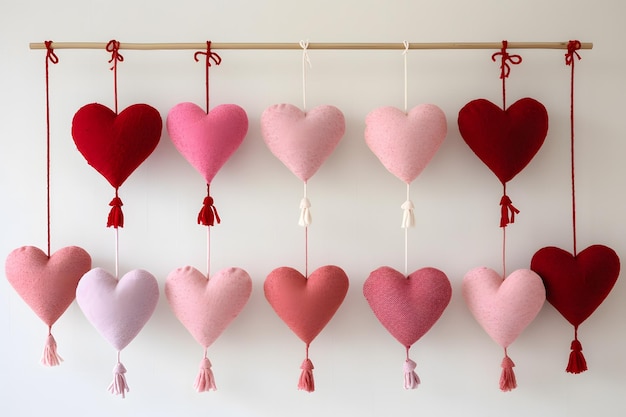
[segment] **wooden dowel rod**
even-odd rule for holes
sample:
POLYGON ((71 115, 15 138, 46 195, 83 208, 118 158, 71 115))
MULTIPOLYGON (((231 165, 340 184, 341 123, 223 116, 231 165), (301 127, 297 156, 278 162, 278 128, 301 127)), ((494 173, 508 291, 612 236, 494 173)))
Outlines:
MULTIPOLYGON (((310 50, 314 49, 327 50, 402 50, 406 47, 400 42, 395 43, 309 43, 307 47, 310 50)), ((302 46, 298 43, 226 43, 212 42, 211 49, 254 50, 301 50, 302 46)), ((487 49, 496 50, 502 47, 502 42, 462 42, 452 43, 444 42, 442 43, 409 43, 409 49, 487 49)), ((130 43, 120 42, 120 49, 135 50, 202 50, 206 48, 206 43, 130 43)), ((508 42, 507 49, 567 49, 568 41, 562 42, 508 42)), ((105 49, 108 42, 53 42, 51 45, 53 49, 105 49)), ((45 43, 30 43, 30 49, 46 49, 45 43)), ((592 49, 594 44, 590 42, 581 42, 581 49, 592 49)))

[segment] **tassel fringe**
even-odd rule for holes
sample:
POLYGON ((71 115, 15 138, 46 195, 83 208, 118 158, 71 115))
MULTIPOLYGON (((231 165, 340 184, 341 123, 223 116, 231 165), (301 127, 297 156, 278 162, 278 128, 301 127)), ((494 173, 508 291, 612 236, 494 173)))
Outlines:
POLYGON ((305 227, 309 226, 312 222, 312 217, 310 211, 311 203, 307 197, 303 197, 300 203, 300 208, 301 210, 299 220, 299 225, 305 227))
POLYGON ((46 342, 41 360, 41 363, 45 366, 51 367, 60 365, 63 360, 57 353, 57 344, 52 334, 50 333, 48 334, 46 342))
POLYGON ((112 227, 116 228, 124 226, 124 216, 121 208, 123 205, 122 200, 116 195, 109 204, 111 207, 111 209, 108 216, 107 227, 112 227))
POLYGON ((404 372, 404 388, 407 390, 412 389, 416 389, 421 382, 418 376, 415 371, 416 366, 416 362, 412 360, 407 358, 403 366, 404 372))
POLYGON ((216 386, 213 373, 211 369, 212 364, 208 358, 204 357, 200 364, 200 370, 194 384, 194 387, 198 393, 202 392, 206 392, 217 389, 216 386))
POLYGON ((507 392, 517 388, 516 378, 513 369, 515 365, 513 361, 506 354, 501 363, 502 371, 500 381, 500 389, 505 392, 507 392))
POLYGON ((506 194, 502 196, 500 203, 501 208, 501 212, 500 227, 505 227, 509 224, 514 223, 515 219, 515 215, 521 212, 517 208, 513 206, 512 202, 506 194))
POLYGON ((303 390, 309 392, 313 392, 315 389, 315 385, 314 381, 313 372, 314 367, 310 359, 306 358, 303 362, 300 368, 302 369, 298 384, 298 389, 303 390))
POLYGON ((123 364, 120 362, 118 362, 113 370, 114 378, 108 388, 108 391, 115 395, 121 395, 123 399, 128 391, 129 393, 129 387, 126 380, 125 375, 124 375, 127 371, 123 364))
POLYGON ((221 221, 219 215, 215 206, 214 205, 214 201, 212 197, 208 196, 203 199, 203 206, 198 214, 197 223, 201 225, 209 226, 213 226, 217 223, 218 225, 221 221))
POLYGON ((410 200, 406 200, 401 206, 403 213, 403 217, 401 227, 404 228, 415 227, 414 204, 410 200))
POLYGON ((588 370, 586 360, 582 352, 582 346, 580 342, 575 338, 571 343, 571 351, 569 357, 569 361, 566 369, 567 373, 578 374, 588 370))

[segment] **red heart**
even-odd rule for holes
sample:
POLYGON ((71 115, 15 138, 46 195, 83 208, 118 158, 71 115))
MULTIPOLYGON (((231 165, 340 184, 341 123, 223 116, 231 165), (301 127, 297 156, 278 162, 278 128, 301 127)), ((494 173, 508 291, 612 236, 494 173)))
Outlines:
POLYGON ((577 327, 590 316, 608 295, 613 287, 618 277, 620 269, 620 261, 614 250, 602 245, 593 245, 574 256, 566 251, 556 247, 545 247, 535 253, 531 261, 531 268, 543 279, 546 290, 547 299, 573 326, 577 327))
POLYGON ((77 148, 91 166, 104 176, 113 187, 118 188, 128 177, 155 149, 161 136, 162 124, 161 116, 157 110, 146 104, 134 104, 123 110, 119 115, 107 107, 97 103, 93 103, 84 106, 78 110, 74 116, 72 126, 72 135, 77 148))
POLYGON ((547 134, 548 126, 548 115, 544 105, 531 98, 522 98, 504 110, 487 100, 483 99, 474 100, 465 105, 459 112, 458 121, 459 130, 464 140, 472 150, 489 168, 503 184, 509 181, 529 163, 541 147, 547 134))
POLYGON ((288 267, 280 267, 272 271, 267 277, 264 284, 264 290, 266 298, 278 315, 297 336, 308 345, 313 341, 330 320, 343 302, 349 286, 348 277, 342 269, 336 266, 329 265, 318 268, 307 278, 295 269, 288 267))

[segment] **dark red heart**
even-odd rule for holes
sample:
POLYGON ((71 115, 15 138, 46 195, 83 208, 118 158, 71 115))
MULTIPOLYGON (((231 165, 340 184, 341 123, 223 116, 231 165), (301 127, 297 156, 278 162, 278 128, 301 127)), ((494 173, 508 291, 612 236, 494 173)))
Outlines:
POLYGON ((459 112, 458 121, 459 130, 464 140, 472 150, 494 173, 503 184, 507 182, 525 168, 542 146, 548 131, 548 115, 544 105, 531 98, 522 98, 504 110, 485 99, 474 100, 465 105, 459 112))
POLYGON ((160 139, 162 128, 162 120, 158 111, 147 104, 135 104, 128 107, 118 114, 107 107, 97 103, 93 103, 84 106, 78 110, 74 116, 72 126, 72 135, 77 148, 91 166, 104 176, 113 187, 118 188, 140 164, 154 151, 160 139))
POLYGON ((543 279, 546 290, 546 298, 573 326, 577 327, 590 316, 608 295, 613 287, 618 277, 620 269, 620 260, 614 250, 602 245, 593 245, 574 256, 566 251, 556 247, 545 247, 536 252, 531 261, 531 268, 543 279))

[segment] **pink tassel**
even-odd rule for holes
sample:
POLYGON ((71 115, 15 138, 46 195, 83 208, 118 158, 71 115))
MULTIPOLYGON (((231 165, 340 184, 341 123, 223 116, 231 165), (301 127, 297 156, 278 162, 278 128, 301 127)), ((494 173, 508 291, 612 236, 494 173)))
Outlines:
POLYGON ((587 364, 584 356, 582 352, 582 346, 580 342, 576 339, 571 342, 571 350, 568 364, 566 370, 569 373, 575 374, 579 374, 587 370, 587 364))
POLYGON ((416 362, 412 360, 407 358, 403 366, 404 372, 404 388, 408 390, 409 389, 416 389, 421 382, 418 376, 415 371, 416 366, 416 362))
POLYGON ((302 369, 298 384, 298 389, 303 390, 309 392, 313 392, 315 389, 315 385, 314 381, 313 372, 314 367, 308 356, 303 362, 300 368, 302 369))
POLYGON ((207 392, 211 390, 217 390, 213 374, 211 368, 212 365, 208 358, 204 357, 200 364, 200 371, 195 381, 194 386, 197 392, 207 392))
POLYGON ((43 353, 41 360, 41 363, 45 366, 49 366, 49 367, 61 365, 59 364, 64 360, 57 354, 57 344, 52 334, 49 333, 43 353))
POLYGON ((118 362, 114 369, 114 378, 108 389, 112 394, 116 395, 120 395, 125 399, 125 393, 129 391, 129 387, 126 380, 124 373, 128 372, 121 362, 118 362))
POLYGON ((502 361, 501 366, 503 370, 502 371, 500 379, 500 389, 505 392, 511 391, 517 387, 515 375, 513 369, 515 365, 513 361, 506 354, 502 361))

